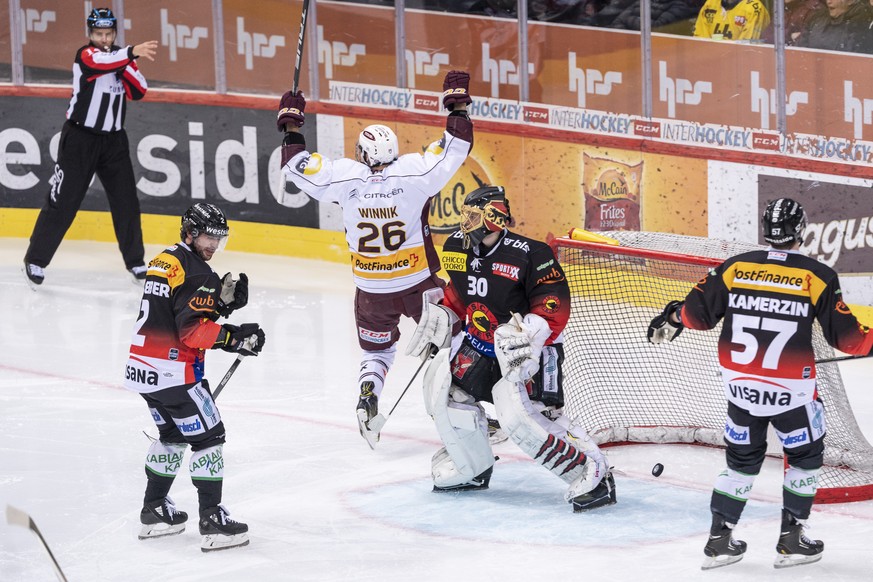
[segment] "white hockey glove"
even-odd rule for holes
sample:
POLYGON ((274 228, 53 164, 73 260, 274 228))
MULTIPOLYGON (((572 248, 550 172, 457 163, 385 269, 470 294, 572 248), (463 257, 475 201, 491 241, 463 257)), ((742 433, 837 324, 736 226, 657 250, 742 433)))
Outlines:
POLYGON ((523 319, 517 314, 513 314, 512 318, 508 323, 499 325, 494 334, 496 355, 504 378, 511 382, 527 382, 539 370, 541 353, 546 342, 552 332, 546 320, 536 314, 528 314, 523 319))
POLYGON ((431 353, 450 346, 453 326, 459 319, 451 309, 434 303, 430 301, 434 296, 428 296, 427 291, 423 296, 423 305, 421 317, 406 350, 405 354, 420 357, 423 361, 430 357, 431 353), (430 348, 434 345, 436 349, 430 348))
POLYGON ((239 279, 234 280, 231 273, 227 272, 221 280, 222 286, 221 291, 216 311, 223 317, 228 317, 232 312, 245 306, 248 300, 248 279, 246 273, 240 273, 239 279))
POLYGON ((677 313, 677 319, 679 318, 678 313, 682 308, 684 302, 674 301, 670 301, 665 307, 662 313, 654 318, 651 322, 648 329, 647 335, 649 343, 659 344, 665 341, 672 342, 681 332, 684 328, 683 323, 674 323, 671 318, 671 314, 677 313))

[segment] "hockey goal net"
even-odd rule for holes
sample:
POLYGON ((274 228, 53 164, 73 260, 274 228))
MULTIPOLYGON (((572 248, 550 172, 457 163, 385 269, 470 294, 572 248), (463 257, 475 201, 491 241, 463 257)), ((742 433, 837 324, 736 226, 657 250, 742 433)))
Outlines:
MULTIPOLYGON (((685 332, 668 345, 654 346, 647 341, 647 326, 669 300, 681 300, 710 267, 718 265, 726 258, 760 246, 660 233, 632 232, 602 232, 621 244, 617 245, 558 238, 551 243, 571 285, 572 314, 565 331, 564 379, 567 415, 580 419, 597 443, 687 443, 722 447, 726 406, 717 359, 717 340, 721 326, 707 332, 685 332)), ((824 364, 817 367, 818 388, 826 409, 827 426, 825 464, 819 476, 818 502, 841 502, 873 499, 873 449, 862 434, 851 409, 837 364, 824 364)), ((814 344, 817 360, 835 356, 815 323, 814 344)), ((781 456, 781 445, 773 435, 769 450, 781 456)))

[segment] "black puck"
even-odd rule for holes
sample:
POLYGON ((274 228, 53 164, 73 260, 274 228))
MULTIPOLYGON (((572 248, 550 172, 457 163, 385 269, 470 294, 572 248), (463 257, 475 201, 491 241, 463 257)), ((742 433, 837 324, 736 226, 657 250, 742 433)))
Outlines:
POLYGON ((659 477, 662 473, 664 469, 664 467, 661 463, 657 463, 653 466, 652 471, 652 475, 656 477, 659 477))

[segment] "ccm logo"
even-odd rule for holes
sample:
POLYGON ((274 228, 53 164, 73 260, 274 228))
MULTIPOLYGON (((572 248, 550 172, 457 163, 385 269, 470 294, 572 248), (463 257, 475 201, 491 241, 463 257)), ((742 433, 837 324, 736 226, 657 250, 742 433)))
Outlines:
POLYGON ((659 122, 643 121, 634 121, 634 134, 649 137, 661 137, 661 125, 659 122))
POLYGON ((754 149, 761 149, 779 151, 779 137, 773 135, 762 133, 753 133, 752 138, 752 144, 754 149))
POLYGON ((437 98, 429 95, 413 94, 413 107, 417 109, 434 110, 438 110, 438 106, 439 102, 437 98))
POLYGON ((530 107, 524 107, 523 112, 525 122, 533 122, 548 123, 549 116, 549 112, 547 109, 530 107))

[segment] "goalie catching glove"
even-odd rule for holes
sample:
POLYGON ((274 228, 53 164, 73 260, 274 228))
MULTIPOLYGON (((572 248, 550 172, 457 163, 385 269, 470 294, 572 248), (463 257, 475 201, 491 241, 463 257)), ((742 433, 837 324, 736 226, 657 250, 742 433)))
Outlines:
POLYGON ((648 342, 655 344, 659 344, 666 340, 671 342, 679 335, 684 327, 681 321, 680 312, 685 302, 674 301, 670 301, 665 307, 661 314, 655 317, 651 322, 648 329, 648 342), (679 323, 674 322, 670 316, 675 313, 679 323))
POLYGON ((247 323, 239 326, 228 324, 222 325, 222 329, 219 333, 213 348, 219 348, 225 351, 241 354, 245 356, 257 356, 262 349, 265 342, 265 336, 264 332, 257 323, 247 323))
POLYGON ((523 319, 517 314, 513 314, 512 318, 508 323, 498 326, 494 334, 495 353, 504 378, 511 382, 527 382, 539 369, 542 350, 552 331, 545 319, 535 314, 528 314, 523 319))
POLYGON ((234 280, 231 273, 226 273, 222 279, 222 287, 216 311, 223 317, 228 317, 232 312, 245 306, 248 301, 248 279, 246 273, 241 273, 238 280, 234 280))
POLYGON ((453 326, 460 320, 452 310, 437 303, 445 296, 442 289, 437 288, 426 291, 422 297, 423 304, 421 317, 406 350, 406 355, 416 356, 424 360, 428 359, 432 354, 451 345, 453 326))

